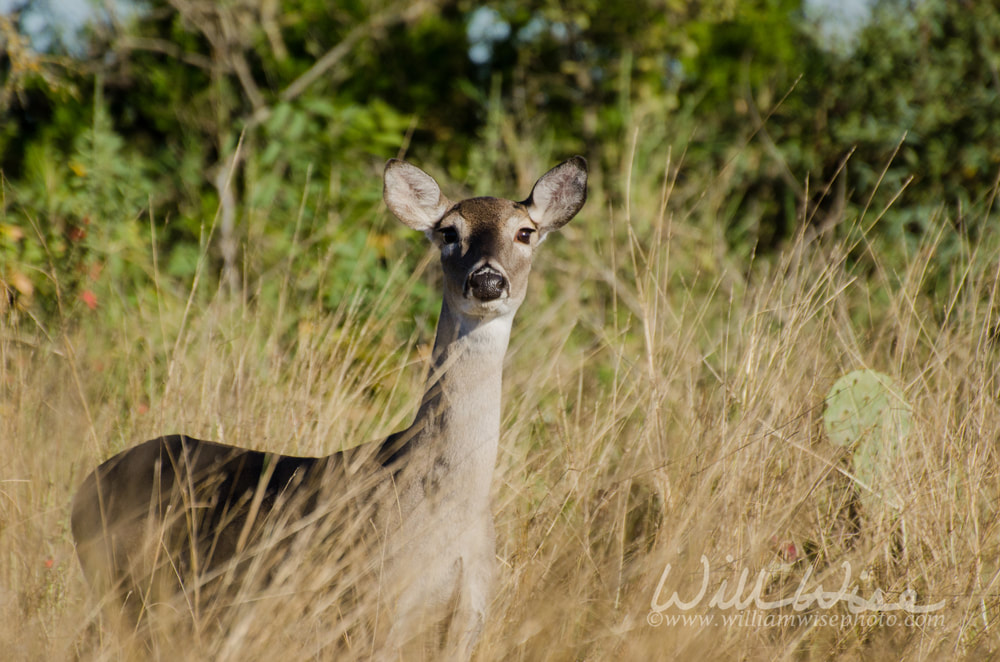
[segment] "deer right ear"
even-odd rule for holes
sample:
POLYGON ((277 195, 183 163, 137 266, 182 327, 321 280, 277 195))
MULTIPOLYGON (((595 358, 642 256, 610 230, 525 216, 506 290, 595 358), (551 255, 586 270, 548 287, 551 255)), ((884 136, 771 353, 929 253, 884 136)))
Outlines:
POLYGON ((384 174, 384 199, 388 207, 397 218, 410 228, 427 233, 434 228, 437 222, 453 204, 442 194, 438 185, 432 177, 417 167, 399 159, 391 159, 386 164, 384 174))

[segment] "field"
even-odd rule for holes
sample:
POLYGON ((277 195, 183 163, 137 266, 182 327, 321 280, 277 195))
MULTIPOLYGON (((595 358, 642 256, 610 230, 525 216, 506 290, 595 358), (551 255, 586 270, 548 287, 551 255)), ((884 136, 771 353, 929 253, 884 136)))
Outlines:
MULTIPOLYGON (((813 221, 771 254, 738 261, 713 218, 712 182, 684 182, 684 164, 667 153, 635 157, 614 175, 626 183, 624 200, 608 196, 597 178, 581 215, 540 249, 529 294, 515 324, 505 375, 501 451, 493 487, 498 534, 498 589, 476 660, 736 659, 987 659, 999 650, 1000 364, 996 230, 964 244, 943 218, 916 245, 892 246, 873 232, 883 210, 813 221), (824 421, 827 393, 838 378, 860 368, 890 375, 913 418, 873 481, 861 480, 848 448, 831 442, 824 421), (960 246, 944 270, 937 260, 943 244, 960 246)), ((67 523, 73 490, 97 462, 143 439, 174 431, 282 453, 321 454, 381 437, 408 424, 418 404, 434 319, 408 320, 408 300, 438 286, 437 266, 421 237, 395 235, 415 273, 394 272, 371 306, 349 295, 333 310, 257 305, 252 298, 190 282, 186 291, 164 288, 150 301, 120 305, 126 314, 99 317, 86 301, 61 301, 60 324, 47 324, 16 308, 0 316, 0 643, 6 659, 203 659, 323 659, 336 649, 366 660, 380 627, 365 582, 347 588, 323 566, 324 550, 312 550, 286 571, 282 590, 240 596, 220 623, 179 625, 164 617, 152 649, 111 627, 80 573, 67 523), (353 610, 330 596, 355 595, 353 610)), ((284 293, 300 275, 290 269, 269 276, 284 293)), ((145 257, 154 276, 161 258, 153 244, 145 257)), ((372 210, 373 228, 387 212, 372 210)), ((527 163, 538 175, 550 164, 527 163)))

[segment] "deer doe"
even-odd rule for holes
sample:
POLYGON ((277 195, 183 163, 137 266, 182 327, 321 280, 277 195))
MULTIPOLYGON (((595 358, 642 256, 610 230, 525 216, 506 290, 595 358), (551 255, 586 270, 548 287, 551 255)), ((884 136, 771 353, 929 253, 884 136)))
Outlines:
POLYGON ((165 593, 190 590, 230 571, 235 562, 266 535, 267 522, 306 522, 348 493, 358 517, 385 534, 379 540, 384 565, 381 580, 389 593, 392 617, 386 645, 389 650, 403 646, 423 624, 447 619, 445 645, 459 657, 469 657, 483 627, 491 596, 495 561, 495 535, 489 495, 499 441, 502 369, 515 313, 524 300, 534 252, 546 235, 570 221, 585 204, 587 183, 587 162, 579 155, 553 168, 538 180, 524 202, 481 196, 452 203, 428 174, 403 160, 389 160, 384 171, 384 199, 392 213, 410 228, 423 232, 440 251, 444 291, 426 390, 412 426, 381 441, 323 457, 284 456, 175 435, 153 439, 111 457, 87 476, 73 500, 71 526, 82 568, 93 589, 141 620, 146 605, 165 593))

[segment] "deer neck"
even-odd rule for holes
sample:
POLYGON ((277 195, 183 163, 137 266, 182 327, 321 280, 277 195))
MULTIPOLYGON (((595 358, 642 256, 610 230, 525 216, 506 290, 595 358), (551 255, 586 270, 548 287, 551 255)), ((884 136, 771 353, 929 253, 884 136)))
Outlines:
MULTIPOLYGON (((413 424, 403 434, 411 439, 411 447, 423 461, 416 464, 430 463, 433 473, 450 476, 448 482, 459 480, 463 483, 461 490, 465 497, 487 497, 497 455, 501 412, 502 370, 510 335, 513 312, 503 316, 487 319, 466 317, 456 314, 445 299, 442 305, 432 356, 432 362, 422 403, 413 424)), ((419 471, 427 471, 427 467, 413 468, 419 471)))

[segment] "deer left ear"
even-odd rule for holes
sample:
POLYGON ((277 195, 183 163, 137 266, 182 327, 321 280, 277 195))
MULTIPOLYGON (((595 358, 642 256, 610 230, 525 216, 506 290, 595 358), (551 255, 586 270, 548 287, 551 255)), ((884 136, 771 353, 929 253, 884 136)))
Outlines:
POLYGON ((570 221, 579 211, 585 203, 587 195, 587 161, 581 156, 575 156, 550 170, 536 182, 530 195, 523 203, 527 207, 530 218, 538 225, 540 240, 549 232, 558 229, 570 221))

